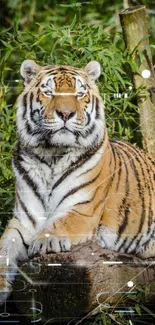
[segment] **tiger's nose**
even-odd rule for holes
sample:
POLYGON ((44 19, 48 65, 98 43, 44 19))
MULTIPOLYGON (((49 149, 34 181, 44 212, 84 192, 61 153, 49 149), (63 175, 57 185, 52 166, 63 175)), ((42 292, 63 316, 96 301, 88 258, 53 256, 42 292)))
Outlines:
POLYGON ((60 111, 56 110, 57 115, 63 120, 65 121, 71 118, 75 115, 76 112, 72 112, 68 110, 66 110, 60 111))

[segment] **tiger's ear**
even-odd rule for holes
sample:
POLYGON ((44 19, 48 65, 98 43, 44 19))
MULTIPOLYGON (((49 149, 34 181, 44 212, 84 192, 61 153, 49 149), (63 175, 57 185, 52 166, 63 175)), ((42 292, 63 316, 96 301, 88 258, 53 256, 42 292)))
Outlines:
POLYGON ((20 70, 21 76, 22 76, 24 80, 24 84, 25 86, 31 82, 31 80, 33 80, 35 76, 39 71, 41 68, 40 66, 36 64, 33 60, 25 60, 21 65, 20 70))
POLYGON ((96 80, 98 77, 99 79, 99 77, 101 73, 101 67, 99 62, 97 61, 90 61, 86 66, 84 69, 89 76, 90 76, 92 80, 96 80))

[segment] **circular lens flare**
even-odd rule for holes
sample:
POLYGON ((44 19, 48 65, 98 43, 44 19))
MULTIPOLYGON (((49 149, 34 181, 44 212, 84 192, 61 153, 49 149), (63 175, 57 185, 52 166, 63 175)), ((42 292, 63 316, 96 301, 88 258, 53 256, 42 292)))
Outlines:
POLYGON ((130 281, 127 283, 128 287, 133 287, 134 284, 133 281, 130 281))
POLYGON ((142 77, 146 79, 150 77, 151 73, 150 70, 146 69, 145 68, 142 72, 142 77))

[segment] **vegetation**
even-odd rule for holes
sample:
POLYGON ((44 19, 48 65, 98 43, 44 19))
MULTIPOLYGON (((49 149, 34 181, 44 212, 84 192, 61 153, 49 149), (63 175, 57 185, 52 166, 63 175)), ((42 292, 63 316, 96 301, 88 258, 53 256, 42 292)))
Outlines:
POLYGON ((128 325, 148 324, 153 325, 155 322, 155 314, 153 311, 154 308, 153 303, 152 293, 154 289, 154 285, 152 288, 150 286, 144 287, 139 286, 130 291, 130 294, 122 294, 120 299, 118 301, 114 306, 110 305, 107 300, 105 305, 102 305, 102 312, 98 313, 88 320, 81 324, 86 325, 112 325, 116 324, 121 325, 125 325, 130 324, 128 325), (150 305, 153 309, 151 311, 150 305))
MULTIPOLYGON (((132 89, 131 74, 138 69, 130 54, 126 51, 118 16, 118 12, 124 8, 124 4, 122 0, 112 1, 111 3, 107 0, 88 0, 82 1, 70 0, 66 1, 46 0, 24 0, 7 0, 9 1, 2 0, 1 21, 3 21, 3 25, 1 29, 1 55, 0 62, 1 78, 0 99, 0 147, 1 155, 0 166, 1 170, 0 179, 0 197, 1 233, 3 232, 7 221, 12 215, 14 200, 14 178, 11 166, 11 160, 12 152, 16 136, 15 117, 16 109, 15 102, 22 89, 22 81, 20 80, 19 69, 20 65, 25 58, 32 59, 41 64, 67 64, 77 66, 84 66, 91 60, 97 60, 101 63, 102 69, 102 74, 98 82, 101 95, 105 102, 105 109, 107 126, 110 137, 121 138, 137 144, 141 146, 141 135, 139 131, 139 121, 138 108, 136 104, 136 92, 132 89)), ((130 324, 124 318, 114 319, 105 312, 92 322, 90 320, 89 324, 130 324)), ((154 49, 153 43, 155 34, 153 28, 155 21, 155 16, 153 13, 154 0, 147 3, 141 0, 141 3, 146 5, 149 10, 150 28, 150 51, 154 49)), ((137 1, 133 1, 133 4, 137 3, 137 1)))

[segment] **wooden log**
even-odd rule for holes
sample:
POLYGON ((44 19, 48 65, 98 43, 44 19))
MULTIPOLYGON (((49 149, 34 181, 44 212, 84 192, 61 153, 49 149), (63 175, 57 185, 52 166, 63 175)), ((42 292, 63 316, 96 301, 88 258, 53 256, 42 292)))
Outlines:
POLYGON ((20 275, 15 280, 13 294, 19 310, 22 314, 26 315, 30 314, 31 301, 32 303, 32 308, 36 307, 40 312, 39 316, 36 313, 36 320, 40 316, 44 322, 53 318, 53 322, 60 321, 60 319, 69 319, 82 317, 88 313, 102 309, 103 304, 108 303, 112 304, 118 300, 124 293, 132 294, 133 289, 135 291, 138 284, 144 285, 149 284, 155 281, 155 261, 145 262, 134 256, 125 254, 119 254, 102 248, 95 243, 91 242, 84 244, 74 246, 71 252, 56 254, 51 254, 37 257, 32 260, 35 265, 35 269, 31 271, 26 263, 19 268, 20 275), (134 286, 132 288, 128 286, 128 281, 133 281, 134 286), (24 287, 20 288, 21 282, 24 282, 24 287))
POLYGON ((145 87, 146 91, 141 91, 137 97, 137 103, 139 108, 140 116, 140 126, 143 138, 143 145, 146 150, 155 158, 155 76, 154 69, 151 56, 148 50, 149 45, 148 32, 148 23, 146 15, 146 10, 145 6, 136 6, 131 8, 126 9, 120 12, 120 19, 123 31, 125 43, 128 50, 139 67, 138 72, 133 73, 133 83, 136 90, 141 86, 145 87), (146 72, 151 75, 148 77, 146 76, 146 72))

